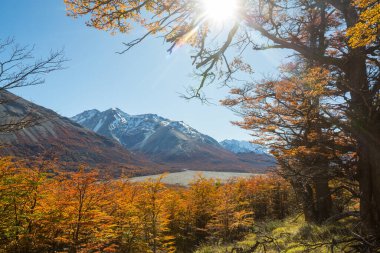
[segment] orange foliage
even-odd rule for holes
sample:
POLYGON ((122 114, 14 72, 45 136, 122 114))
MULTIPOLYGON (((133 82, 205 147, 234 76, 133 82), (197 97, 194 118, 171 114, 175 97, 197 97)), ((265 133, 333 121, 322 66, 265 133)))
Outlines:
POLYGON ((0 164, 0 245, 1 252, 45 252, 49 251, 76 252, 185 252, 208 240, 227 242, 240 239, 254 227, 254 219, 273 218, 284 218, 291 210, 292 193, 284 180, 272 175, 230 181, 225 183, 212 179, 206 179, 199 175, 188 188, 177 188, 164 185, 160 180, 133 183, 125 179, 110 181, 99 178, 98 173, 93 170, 86 172, 86 167, 81 167, 77 172, 48 174, 39 169, 27 168, 9 159, 1 159, 0 164))

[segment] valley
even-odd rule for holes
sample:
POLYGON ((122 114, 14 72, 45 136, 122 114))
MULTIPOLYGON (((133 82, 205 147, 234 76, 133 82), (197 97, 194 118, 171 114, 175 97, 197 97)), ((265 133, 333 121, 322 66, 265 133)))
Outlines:
POLYGON ((200 178, 220 180, 222 182, 227 182, 227 181, 239 178, 249 178, 258 175, 252 173, 226 172, 204 171, 185 170, 180 172, 174 172, 165 174, 153 175, 142 176, 130 178, 130 182, 143 182, 148 180, 152 180, 154 181, 162 177, 161 182, 171 185, 189 186, 193 182, 200 178))
POLYGON ((380 0, 295 0, 289 1, 243 0, 19 0, 1 1, 0 72, 0 253, 321 253, 380 253, 380 60, 380 0))

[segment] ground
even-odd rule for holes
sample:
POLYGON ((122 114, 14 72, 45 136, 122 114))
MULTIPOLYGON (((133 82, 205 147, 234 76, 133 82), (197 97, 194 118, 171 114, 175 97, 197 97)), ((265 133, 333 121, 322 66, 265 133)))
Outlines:
POLYGON ((354 219, 348 219, 342 220, 333 224, 326 224, 319 226, 305 223, 302 215, 297 215, 282 221, 278 220, 274 221, 264 221, 255 223, 254 232, 249 234, 241 241, 221 245, 217 243, 213 244, 205 245, 199 248, 195 253, 233 253, 264 252, 283 252, 292 253, 311 252, 315 253, 320 252, 355 252, 355 245, 357 241, 353 239, 353 228, 356 222, 354 219))

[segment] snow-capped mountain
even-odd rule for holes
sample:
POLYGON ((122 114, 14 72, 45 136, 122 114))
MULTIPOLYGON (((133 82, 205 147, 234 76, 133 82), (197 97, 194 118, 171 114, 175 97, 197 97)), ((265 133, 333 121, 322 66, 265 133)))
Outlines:
POLYGON ((154 114, 130 115, 117 108, 112 108, 102 112, 95 109, 86 111, 73 117, 71 119, 85 127, 105 136, 110 137, 118 141, 126 147, 132 150, 140 150, 146 143, 150 141, 152 137, 164 128, 170 129, 179 134, 178 138, 185 140, 193 139, 209 145, 219 146, 218 142, 209 136, 200 133, 188 125, 181 121, 172 121, 154 114))
POLYGON ((220 145, 224 147, 226 149, 234 153, 249 153, 253 152, 257 154, 269 154, 269 150, 265 147, 260 145, 251 143, 247 141, 242 141, 231 139, 233 140, 225 140, 220 142, 220 145))
POLYGON ((215 139, 199 132, 182 121, 173 121, 154 114, 130 115, 117 108, 113 108, 102 112, 95 110, 89 110, 72 117, 71 119, 81 125, 102 135, 116 140, 129 150, 142 153, 153 161, 171 165, 178 168, 200 169, 221 170, 230 170, 251 171, 262 166, 251 161, 241 160, 239 156, 222 147, 215 139))
POLYGON ((251 143, 247 141, 241 141, 231 139, 233 140, 225 140, 220 142, 220 145, 224 148, 236 154, 241 160, 245 161, 249 161, 262 164, 262 166, 272 167, 276 165, 276 160, 270 153, 268 148, 261 145, 251 143))

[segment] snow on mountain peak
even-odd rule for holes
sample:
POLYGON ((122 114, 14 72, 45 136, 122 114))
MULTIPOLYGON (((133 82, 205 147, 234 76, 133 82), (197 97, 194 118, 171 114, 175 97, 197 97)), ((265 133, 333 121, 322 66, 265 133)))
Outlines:
POLYGON ((144 133, 146 138, 155 132, 159 127, 167 127, 172 128, 191 138, 195 138, 205 142, 218 144, 215 140, 208 136, 202 134, 182 121, 173 121, 154 114, 129 115, 118 108, 111 108, 105 111, 101 112, 97 110, 89 110, 75 116, 72 119, 78 123, 101 134, 110 136, 119 141, 121 140, 116 136, 133 134, 139 131, 144 133), (109 131, 108 134, 103 131, 109 131), (103 128, 104 125, 107 128, 103 128))
POLYGON ((269 154, 269 150, 265 147, 260 145, 251 143, 252 142, 235 140, 231 139, 233 140, 225 140, 219 143, 224 147, 224 148, 234 153, 248 153, 253 152, 259 154, 269 154))
POLYGON ((71 118, 76 122, 90 129, 103 135, 111 137, 125 145, 125 141, 130 142, 124 138, 130 138, 130 136, 138 136, 136 142, 143 143, 151 136, 162 127, 172 129, 182 134, 188 138, 217 146, 221 145, 225 149, 235 153, 248 153, 253 152, 259 154, 269 154, 269 149, 263 146, 251 143, 247 141, 231 140, 225 140, 219 143, 209 136, 203 134, 182 121, 173 121, 162 117, 156 114, 129 115, 118 108, 111 108, 102 112, 95 109, 86 111, 71 118))
POLYGON ((96 115, 100 113, 100 111, 96 109, 91 109, 93 110, 87 110, 73 117, 71 119, 80 124, 87 120, 91 119, 92 118, 96 115))
POLYGON ((75 121, 84 127, 94 131, 101 135, 116 140, 126 148, 135 152, 140 152, 152 159, 161 163, 166 163, 184 168, 198 168, 203 167, 208 169, 215 168, 222 168, 230 170, 237 169, 239 170, 246 169, 252 170, 252 164, 258 168, 263 168, 273 164, 272 159, 267 159, 265 155, 260 155, 265 153, 265 148, 246 142, 241 142, 234 140, 230 140, 219 143, 213 138, 198 131, 182 121, 173 121, 162 117, 156 114, 152 114, 130 115, 117 108, 111 108, 105 111, 92 110, 86 111, 72 118, 75 121), (238 153, 245 152, 250 154, 233 154, 233 152, 238 153), (259 157, 249 152, 254 152, 260 154, 259 157))

